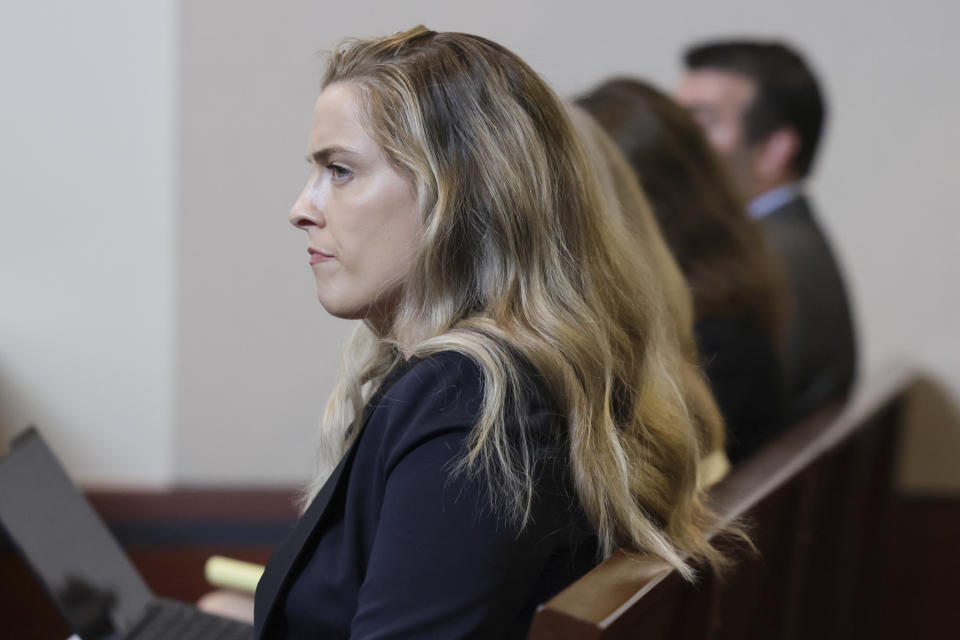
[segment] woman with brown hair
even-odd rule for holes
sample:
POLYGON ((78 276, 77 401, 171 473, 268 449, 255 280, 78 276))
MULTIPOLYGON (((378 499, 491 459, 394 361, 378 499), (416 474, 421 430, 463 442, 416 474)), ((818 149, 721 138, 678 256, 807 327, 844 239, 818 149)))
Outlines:
POLYGON ((305 233, 318 299, 333 316, 362 320, 344 352, 340 382, 328 401, 320 435, 324 462, 309 490, 302 520, 269 561, 256 593, 254 618, 258 637, 524 638, 535 608, 618 547, 661 557, 690 579, 694 562, 719 559, 705 535, 712 522, 699 485, 705 440, 683 389, 688 364, 651 257, 627 243, 628 233, 607 205, 589 158, 557 96, 516 55, 487 39, 460 33, 438 33, 419 27, 387 38, 348 41, 331 54, 309 137, 310 176, 289 217, 305 233))
POLYGON ((670 247, 692 289, 696 321, 695 333, 703 365, 728 426, 727 449, 732 462, 744 459, 783 426, 783 371, 781 356, 785 296, 779 268, 766 246, 760 229, 751 221, 729 176, 691 116, 667 96, 647 84, 630 78, 609 81, 577 101, 611 136, 634 169, 670 247))

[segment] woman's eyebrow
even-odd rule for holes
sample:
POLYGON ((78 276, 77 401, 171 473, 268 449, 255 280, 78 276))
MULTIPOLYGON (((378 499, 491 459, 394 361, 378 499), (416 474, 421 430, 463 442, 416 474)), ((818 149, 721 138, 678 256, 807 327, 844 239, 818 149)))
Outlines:
POLYGON ((316 164, 321 166, 325 164, 329 161, 330 156, 336 153, 349 156, 358 154, 353 148, 337 145, 332 145, 313 152, 309 156, 316 164))

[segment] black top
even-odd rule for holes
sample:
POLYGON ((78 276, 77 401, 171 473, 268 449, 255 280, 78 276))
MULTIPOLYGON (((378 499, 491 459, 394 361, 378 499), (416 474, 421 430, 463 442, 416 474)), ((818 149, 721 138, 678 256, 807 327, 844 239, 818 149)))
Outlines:
POLYGON ((760 223, 769 244, 779 256, 785 269, 791 296, 792 312, 788 323, 786 368, 787 392, 787 420, 791 423, 804 417, 831 399, 849 392, 855 375, 856 353, 855 336, 851 313, 851 306, 841 272, 830 245, 813 215, 806 198, 800 197, 761 217, 760 223))
MULTIPOLYGON (((271 558, 256 594, 256 623, 258 638, 524 638, 536 607, 591 568, 597 562, 597 542, 576 502, 570 477, 564 420, 552 409, 537 376, 527 376, 526 427, 534 467, 535 495, 530 523, 522 531, 492 511, 485 479, 452 472, 452 466, 463 456, 468 435, 477 421, 483 396, 482 370, 469 358, 456 352, 446 352, 407 364, 381 386, 380 397, 373 399, 365 412, 367 425, 295 530, 271 558)), ((518 432, 516 419, 506 426, 518 432)))
POLYGON ((695 335, 704 369, 727 427, 726 451, 731 463, 735 464, 745 459, 763 444, 781 431, 784 425, 784 380, 781 362, 772 344, 764 333, 746 321, 736 318, 709 317, 698 320, 695 325, 695 335))

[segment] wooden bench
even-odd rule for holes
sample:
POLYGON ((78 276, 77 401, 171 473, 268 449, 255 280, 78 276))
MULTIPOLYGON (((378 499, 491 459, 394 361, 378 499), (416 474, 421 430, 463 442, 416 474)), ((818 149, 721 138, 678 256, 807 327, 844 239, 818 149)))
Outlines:
MULTIPOLYGON (((756 554, 740 546, 730 551, 737 562, 719 578, 705 570, 696 586, 685 582, 663 562, 617 553, 538 609, 529 636, 530 640, 602 639, 639 638, 646 640, 743 638, 784 639, 874 637, 867 626, 878 617, 867 615, 876 605, 883 576, 877 558, 882 554, 897 440, 907 391, 914 377, 906 372, 883 377, 860 389, 848 405, 832 404, 794 427, 735 470, 711 491, 711 501, 723 525, 740 518, 747 526, 757 550, 756 554)), ((720 546, 732 546, 728 535, 713 538, 720 546)))

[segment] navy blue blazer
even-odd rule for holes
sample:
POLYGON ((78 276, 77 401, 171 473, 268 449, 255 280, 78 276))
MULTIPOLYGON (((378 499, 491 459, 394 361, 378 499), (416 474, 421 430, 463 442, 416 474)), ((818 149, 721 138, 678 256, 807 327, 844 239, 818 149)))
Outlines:
MULTIPOLYGON (((493 511, 484 478, 453 472, 452 467, 463 456, 470 431, 477 421, 483 396, 482 371, 469 357, 448 351, 422 360, 411 359, 390 376, 365 409, 359 436, 290 536, 272 556, 255 595, 256 638, 525 638, 536 607, 597 564, 597 540, 577 503, 570 478, 565 421, 553 408, 539 376, 527 375, 524 431, 533 455, 535 493, 530 522, 523 530, 493 511)), ((519 437, 516 419, 507 423, 519 437)))
POLYGON ((727 428, 726 451, 731 464, 736 464, 744 460, 785 428, 785 384, 781 360, 775 348, 765 334, 744 319, 733 317, 705 317, 696 321, 694 331, 703 367, 727 428))

